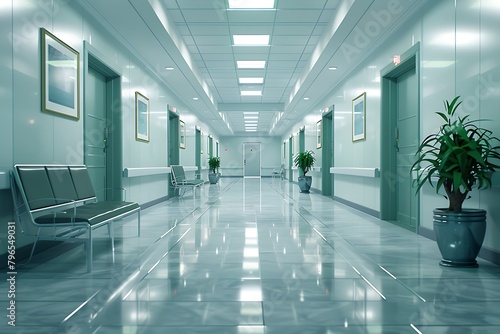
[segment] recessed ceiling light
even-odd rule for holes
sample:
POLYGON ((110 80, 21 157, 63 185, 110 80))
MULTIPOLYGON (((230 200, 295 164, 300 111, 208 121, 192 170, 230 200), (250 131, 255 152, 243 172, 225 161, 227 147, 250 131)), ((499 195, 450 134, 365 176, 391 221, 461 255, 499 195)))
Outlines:
POLYGON ((241 96, 260 96, 262 95, 262 91, 241 91, 241 96))
POLYGON ((199 98, 197 97, 193 97, 193 100, 197 101, 199 98))
POLYGON ((245 120, 244 123, 247 124, 253 124, 258 123, 258 120, 245 120))
POLYGON ((247 129, 244 131, 249 132, 257 132, 257 130, 255 129, 247 129))
POLYGON ((266 61, 237 61, 237 65, 238 69, 264 69, 265 67, 266 61))
POLYGON ((233 35, 233 41, 235 46, 268 46, 269 44, 269 35, 233 35))
POLYGON ((167 66, 166 65, 165 70, 171 71, 175 69, 173 66, 167 66))
POLYGON ((310 99, 307 97, 302 98, 307 101, 308 100, 310 99))
POLYGON ((254 78, 239 78, 239 83, 242 84, 263 84, 264 78, 260 77, 256 77, 254 78))
POLYGON ((259 112, 243 112, 244 115, 259 115, 259 112))
POLYGON ((328 70, 333 71, 339 69, 335 66, 332 66, 328 68, 328 70))
POLYGON ((228 0, 229 8, 232 9, 273 9, 275 6, 275 0, 228 0))

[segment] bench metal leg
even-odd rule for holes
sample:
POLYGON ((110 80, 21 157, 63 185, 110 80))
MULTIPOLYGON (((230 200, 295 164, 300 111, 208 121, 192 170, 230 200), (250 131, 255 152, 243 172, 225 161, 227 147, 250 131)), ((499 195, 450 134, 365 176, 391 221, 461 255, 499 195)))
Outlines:
POLYGON ((93 254, 92 235, 92 230, 90 227, 88 233, 88 238, 86 242, 85 242, 87 261, 87 270, 88 272, 92 272, 93 266, 93 254))
POLYGON ((137 217, 138 221, 138 228, 137 226, 138 230, 138 235, 140 238, 140 224, 141 220, 140 213, 140 209, 137 213, 138 215, 138 219, 137 217))
POLYGON ((112 251, 114 254, 115 249, 114 238, 114 230, 113 221, 111 221, 107 224, 108 226, 108 233, 111 240, 112 246, 112 251))
MULTIPOLYGON (((33 256, 35 249, 36 246, 38 241, 39 241, 39 237, 36 237, 36 238, 33 244, 32 249, 30 253, 30 255, 27 261, 21 265, 24 265, 29 264, 33 256)), ((41 230, 39 227, 37 235, 39 235, 41 230)))

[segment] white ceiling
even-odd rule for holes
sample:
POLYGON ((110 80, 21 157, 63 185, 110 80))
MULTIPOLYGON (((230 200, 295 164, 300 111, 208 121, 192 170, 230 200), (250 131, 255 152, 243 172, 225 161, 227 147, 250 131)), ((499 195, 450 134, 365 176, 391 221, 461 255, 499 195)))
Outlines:
POLYGON ((226 0, 80 0, 83 7, 130 50, 188 105, 190 110, 220 135, 281 135, 315 108, 319 108, 318 103, 361 61, 369 54, 368 50, 379 45, 419 8, 429 0, 276 0, 276 10, 228 10, 226 0), (232 34, 270 34, 270 46, 233 46, 232 34), (243 111, 259 111, 258 133, 246 133, 243 120, 243 111), (266 60, 266 68, 262 70, 237 70, 236 60, 266 60), (237 77, 264 77, 263 85, 240 85, 237 77), (240 90, 262 90, 262 96, 252 97, 240 96, 240 90), (338 66, 337 71, 328 71, 329 66, 338 66), (166 71, 165 66, 174 66, 174 71, 166 71))

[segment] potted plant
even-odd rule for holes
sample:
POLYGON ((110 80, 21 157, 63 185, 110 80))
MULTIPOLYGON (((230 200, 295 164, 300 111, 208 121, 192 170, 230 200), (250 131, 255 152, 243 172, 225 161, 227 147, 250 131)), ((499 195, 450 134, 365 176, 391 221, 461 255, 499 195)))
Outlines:
POLYGON ((220 166, 220 159, 221 158, 212 156, 208 159, 209 169, 209 180, 210 184, 216 184, 218 181, 220 177, 220 172, 219 174, 218 170, 220 166))
POLYGON ((481 120, 469 120, 469 115, 459 117, 455 115, 460 104, 458 95, 450 102, 444 101, 446 113, 436 112, 445 121, 437 133, 431 134, 424 139, 416 151, 418 158, 410 169, 418 173, 414 183, 418 192, 426 182, 430 183, 438 194, 440 189, 444 188, 449 203, 448 208, 438 208, 433 211, 434 227, 437 243, 442 255, 441 265, 446 266, 473 267, 477 266, 476 258, 482 245, 486 229, 486 211, 481 209, 463 209, 462 206, 473 186, 477 185, 478 190, 491 188, 491 175, 499 166, 492 162, 500 158, 500 140, 492 134, 492 131, 482 128, 476 124, 481 120))
POLYGON ((301 192, 305 193, 309 193, 310 188, 312 183, 312 176, 306 176, 307 172, 311 170, 314 165, 315 161, 314 152, 309 150, 309 151, 300 152, 294 156, 294 165, 299 168, 300 172, 299 173, 298 182, 301 192))

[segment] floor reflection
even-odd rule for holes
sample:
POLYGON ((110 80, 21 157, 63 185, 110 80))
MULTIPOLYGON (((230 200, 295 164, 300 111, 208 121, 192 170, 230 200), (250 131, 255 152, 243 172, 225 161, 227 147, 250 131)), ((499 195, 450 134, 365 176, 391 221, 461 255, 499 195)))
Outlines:
MULTIPOLYGON (((105 235, 96 244, 94 264, 96 269, 92 274, 85 273, 85 259, 81 248, 64 246, 39 255, 18 275, 19 329, 24 333, 166 333, 369 333, 497 333, 500 328, 500 312, 499 267, 481 260, 479 269, 455 270, 438 266, 439 254, 434 242, 346 207, 318 194, 300 194, 297 185, 284 180, 270 179, 222 179, 215 185, 206 186, 192 199, 171 200, 143 211, 141 238, 132 237, 136 222, 125 222, 116 234, 124 237, 118 240, 114 258, 107 252, 105 235)), ((7 333, 9 329, 0 324, 0 332, 7 333)), ((0 297, 0 302, 5 303, 6 295, 0 297)))

